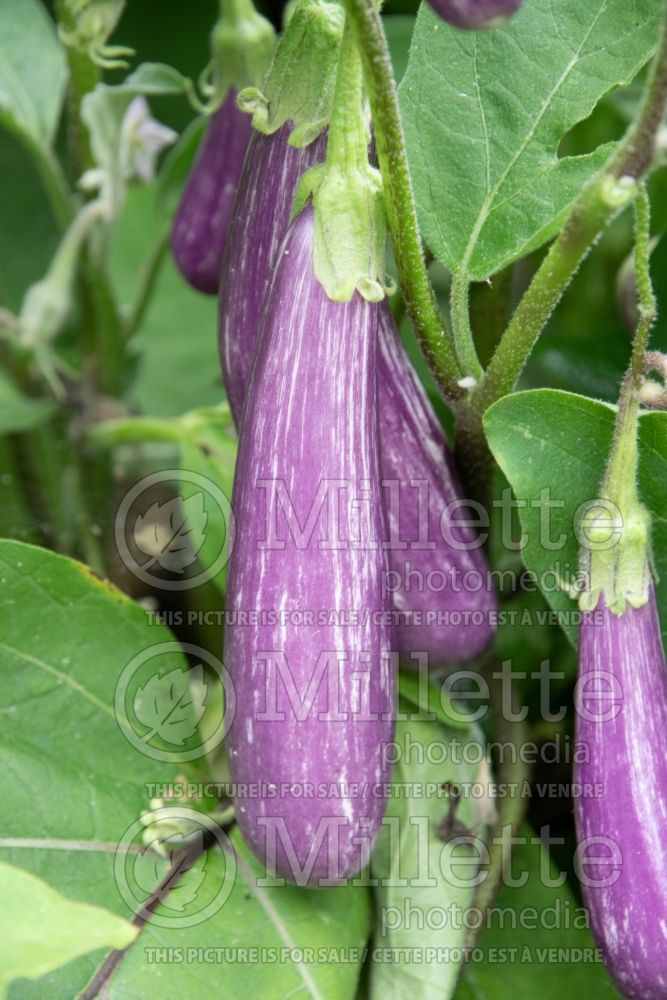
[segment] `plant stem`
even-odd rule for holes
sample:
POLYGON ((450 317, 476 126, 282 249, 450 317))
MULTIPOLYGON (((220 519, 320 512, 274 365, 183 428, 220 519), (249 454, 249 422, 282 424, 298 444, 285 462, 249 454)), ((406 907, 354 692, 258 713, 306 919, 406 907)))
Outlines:
POLYGON ((482 383, 473 396, 473 404, 481 413, 495 401, 513 389, 537 339, 582 261, 596 240, 612 219, 631 200, 636 189, 631 182, 641 178, 653 162, 656 135, 664 116, 667 105, 667 18, 664 12, 659 48, 651 70, 640 114, 630 128, 616 153, 602 171, 584 188, 564 228, 551 247, 519 305, 492 359, 482 383))
POLYGON ((152 441, 161 442, 182 442, 184 437, 183 425, 177 422, 147 417, 131 417, 127 418, 103 422, 92 425, 87 432, 87 441, 94 447, 107 448, 129 443, 152 441))
POLYGON ((462 374, 452 344, 436 302, 425 265, 399 111, 397 92, 387 45, 379 13, 373 0, 346 0, 346 10, 357 34, 361 50, 371 107, 379 164, 382 177, 389 225, 401 289, 420 347, 443 393, 452 400, 461 397, 462 391, 457 383, 462 374))
POLYGON ((640 392, 643 380, 645 354, 651 330, 656 317, 657 311, 650 273, 650 204, 645 183, 641 183, 635 206, 635 276, 638 301, 638 321, 633 343, 631 362, 621 388, 613 445, 602 488, 603 495, 613 500, 624 515, 639 504, 637 485, 639 411, 640 392))
MULTIPOLYGON (((94 164, 88 133, 81 116, 81 104, 84 97, 88 92, 92 91, 101 78, 100 70, 87 53, 68 45, 66 48, 70 77, 68 92, 68 138, 73 170, 77 177, 85 171, 92 168, 94 164)), ((76 19, 69 9, 66 0, 58 0, 56 7, 57 18, 67 32, 74 32, 76 23, 76 19)))
POLYGON ((456 354, 461 368, 465 376, 474 378, 478 383, 483 375, 483 370, 478 357, 473 338, 470 319, 469 282, 465 272, 455 271, 452 275, 452 280, 450 302, 452 330, 456 354))
POLYGON ((124 340, 129 340, 140 327, 146 314, 168 247, 168 232, 165 232, 158 240, 147 262, 143 271, 141 286, 129 316, 124 325, 124 340))
POLYGON ((635 205, 635 275, 638 303, 638 323, 634 338, 631 365, 632 378, 637 392, 641 387, 644 370, 644 357, 648 344, 650 332, 657 315, 657 307, 651 279, 650 268, 651 241, 650 234, 651 223, 650 214, 650 204, 646 184, 642 182, 635 205))

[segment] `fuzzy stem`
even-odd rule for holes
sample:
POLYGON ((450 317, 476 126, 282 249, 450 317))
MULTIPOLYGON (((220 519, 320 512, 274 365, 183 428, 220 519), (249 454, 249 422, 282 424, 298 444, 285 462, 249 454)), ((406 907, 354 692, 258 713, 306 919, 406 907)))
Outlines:
POLYGON ((368 160, 367 155, 368 137, 363 112, 363 72, 360 51, 350 26, 347 22, 344 29, 335 87, 333 109, 329 128, 325 163, 339 163, 349 170, 366 167, 368 160))
POLYGON ((634 339, 630 365, 622 385, 616 422, 614 442, 602 489, 604 496, 616 503, 622 513, 635 507, 639 502, 637 487, 639 409, 640 393, 643 380, 645 354, 651 330, 656 317, 656 303, 650 275, 650 205, 646 185, 642 182, 635 205, 635 276, 639 308, 639 317, 634 339))
POLYGON ((183 441, 184 433, 182 425, 175 421, 169 421, 156 418, 129 417, 129 418, 102 422, 92 425, 87 432, 88 443, 98 448, 108 448, 129 443, 152 441, 159 442, 174 442, 179 443, 183 441))
MULTIPOLYGON (((94 166, 89 137, 81 115, 81 106, 84 96, 95 88, 101 77, 100 69, 87 53, 68 45, 66 49, 70 78, 67 102, 68 140, 73 170, 77 177, 94 166)), ((57 0, 56 11, 59 21, 68 32, 75 31, 76 19, 69 8, 66 0, 57 0)))
POLYGON ((483 375, 483 369, 480 363, 474 343, 470 321, 469 282, 465 273, 456 270, 452 276, 451 295, 450 299, 452 332, 457 356, 460 366, 465 376, 471 376, 478 382, 483 375))
POLYGON ((462 391, 456 382, 462 375, 452 344, 436 302, 426 268, 416 212, 399 110, 397 92, 387 45, 379 13, 373 0, 346 0, 346 10, 359 39, 372 113, 379 164, 382 176, 389 225, 401 289, 420 347, 443 393, 451 399, 461 397, 462 391))

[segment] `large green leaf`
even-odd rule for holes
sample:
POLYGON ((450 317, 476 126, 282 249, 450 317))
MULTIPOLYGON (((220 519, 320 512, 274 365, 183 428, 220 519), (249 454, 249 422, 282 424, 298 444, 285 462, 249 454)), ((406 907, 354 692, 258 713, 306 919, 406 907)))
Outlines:
POLYGON ((20 132, 25 133, 38 143, 45 146, 50 145, 59 119, 66 82, 66 61, 63 47, 56 37, 55 28, 39 0, 4 0, 0 5, 0 122, 20 132))
MULTIPOLYGON (((470 731, 446 729, 438 723, 410 720, 397 724, 395 762, 392 775, 394 794, 389 798, 383 827, 373 855, 372 874, 379 882, 376 892, 378 911, 369 996, 391 1000, 413 995, 426 1000, 444 1000, 452 994, 458 976, 465 930, 462 920, 474 897, 476 848, 441 839, 437 827, 448 812, 449 798, 442 790, 443 782, 454 782, 468 789, 489 780, 490 773, 482 762, 481 767, 465 762, 474 759, 469 744, 476 741, 470 731), (426 957, 429 948, 451 950, 452 960, 434 961, 426 957), (441 917, 449 913, 449 923, 441 917)), ((464 795, 455 817, 481 841, 485 831, 479 799, 464 795)), ((452 836, 459 836, 459 829, 452 831, 452 836)), ((485 757, 478 743, 481 760, 485 757)))
POLYGON ((588 929, 585 911, 576 903, 561 874, 556 871, 539 839, 529 827, 525 827, 512 859, 512 877, 520 883, 502 890, 484 924, 485 930, 469 961, 464 967, 455 1000, 532 1000, 559 1000, 564 996, 579 998, 589 996, 606 1000, 619 997, 588 929))
MULTIPOLYGON (((614 407, 574 394, 546 389, 528 391, 507 396, 492 406, 485 415, 484 425, 491 450, 510 483, 520 504, 519 516, 526 543, 522 553, 525 564, 534 573, 551 607, 562 615, 561 623, 572 641, 576 643, 576 604, 558 584, 558 576, 565 581, 577 573, 578 547, 575 531, 576 514, 584 505, 598 496, 612 440, 615 415, 614 407)), ((658 574, 657 593, 663 621, 663 634, 667 640, 667 526, 664 501, 667 490, 667 413, 646 413, 640 419, 640 494, 652 514, 654 557, 658 574)))
MULTIPOLYGON (((163 806, 152 802, 154 821, 147 829, 138 817, 151 799, 165 797, 154 786, 173 786, 182 769, 158 761, 127 740, 127 715, 117 692, 129 666, 168 643, 158 680, 139 677, 133 709, 140 724, 180 745, 187 714, 199 717, 210 680, 188 689, 183 658, 169 634, 139 607, 81 565, 41 549, 14 542, 0 542, 0 652, 2 659, 0 690, 4 781, 0 847, 3 857, 69 896, 128 918, 168 873, 168 860, 153 850, 143 850, 146 828, 152 845, 163 806)), ((363 885, 316 891, 288 886, 257 884, 263 873, 235 832, 230 843, 218 832, 218 843, 231 849, 232 859, 215 844, 160 899, 160 904, 127 955, 119 953, 110 996, 209 996, 221 990, 221 961, 227 997, 235 997, 254 984, 261 995, 287 995, 300 990, 313 997, 354 997, 369 927, 369 894, 363 885), (247 949, 256 947, 306 949, 305 956, 293 951, 255 965, 212 953, 211 948, 247 949), (166 963, 155 958, 156 947, 194 948, 194 957, 166 963), (342 949, 340 961, 330 960, 334 949, 342 949)), ((98 969, 108 968, 99 948, 34 982, 21 979, 9 989, 12 1000, 48 995, 56 1000, 71 1000, 98 969)), ((203 831, 217 832, 213 820, 195 811, 203 831)), ((77 931, 64 914, 62 933, 77 931)), ((79 937, 78 955, 85 951, 90 937, 79 937)), ((107 938, 107 945, 123 946, 128 940, 107 938)))
POLYGON ((529 0, 506 25, 494 32, 461 32, 438 18, 426 3, 421 4, 407 71, 399 92, 421 226, 429 246, 447 267, 480 281, 554 236, 582 186, 612 152, 608 145, 587 156, 558 158, 559 143, 571 128, 590 114, 600 98, 615 86, 629 82, 648 59, 656 43, 660 5, 653 0, 529 0))
MULTIPOLYGON (((160 661, 164 669, 185 668, 184 660, 164 626, 149 624, 145 611, 80 564, 39 548, 10 541, 0 541, 0 714, 3 718, 0 740, 3 758, 3 805, 0 823, 0 849, 5 860, 38 876, 72 899, 103 906, 122 917, 133 915, 121 896, 114 876, 114 852, 126 832, 147 805, 149 783, 172 780, 175 769, 139 751, 125 736, 113 704, 116 684, 124 668, 159 644, 173 642, 160 661)), ((62 998, 75 996, 94 968, 95 954, 84 957, 49 976, 49 995, 62 998)), ((11 997, 44 996, 45 983, 23 982, 10 988, 11 997)), ((159 858, 154 873, 155 880, 168 866, 159 858)))
POLYGON ((85 953, 105 947, 126 948, 136 936, 137 930, 131 923, 99 907, 75 902, 61 895, 45 882, 19 868, 0 862, 0 891, 3 905, 0 911, 0 935, 3 945, 0 955, 0 996, 4 996, 7 984, 14 979, 25 977, 35 979, 85 953))
POLYGON ((0 248, 0 305, 18 314, 25 293, 32 284, 44 276, 59 240, 59 225, 38 169, 39 161, 32 158, 31 152, 16 134, 0 128, 0 248))

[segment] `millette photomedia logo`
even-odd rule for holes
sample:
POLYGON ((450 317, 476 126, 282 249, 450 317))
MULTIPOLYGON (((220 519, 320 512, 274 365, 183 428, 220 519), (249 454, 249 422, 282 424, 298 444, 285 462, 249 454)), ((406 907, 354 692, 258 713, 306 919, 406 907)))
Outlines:
POLYGON ((226 834, 214 820, 201 811, 185 806, 164 806, 146 812, 129 826, 121 838, 114 856, 114 877, 120 896, 134 913, 150 912, 151 925, 167 928, 188 928, 208 920, 225 905, 233 890, 237 874, 236 855, 226 834))
POLYGON ((124 736, 133 747, 152 759, 175 764, 197 760, 215 751, 221 744, 230 727, 235 711, 234 687, 223 663, 208 651, 192 644, 167 641, 151 646, 134 657, 124 668, 117 682, 114 695, 114 710, 117 722, 124 736), (183 652, 189 657, 190 666, 183 660, 183 652))
POLYGON ((235 523, 230 500, 215 482, 196 472, 178 469, 170 469, 149 474, 133 485, 123 498, 116 513, 114 528, 115 544, 121 560, 131 574, 152 588, 173 591, 188 590, 214 579, 224 570, 233 549, 235 533, 235 523))

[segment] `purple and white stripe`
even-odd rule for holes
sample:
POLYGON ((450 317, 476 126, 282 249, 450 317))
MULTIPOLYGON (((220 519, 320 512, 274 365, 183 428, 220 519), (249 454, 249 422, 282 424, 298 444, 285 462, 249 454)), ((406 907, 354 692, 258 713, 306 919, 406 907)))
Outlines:
POLYGON ((276 793, 237 799, 237 818, 245 838, 260 858, 280 876, 310 884, 348 879, 364 865, 380 826, 385 806, 374 787, 389 780, 386 745, 392 738, 395 690, 390 638, 382 595, 384 518, 381 500, 376 396, 377 307, 356 296, 347 304, 330 301, 315 276, 312 263, 313 213, 308 207, 291 226, 280 253, 267 299, 242 421, 233 501, 238 537, 229 567, 228 606, 236 621, 225 630, 225 657, 235 690, 236 710, 228 741, 232 781, 243 783, 263 782, 276 793), (283 487, 303 534, 288 523, 276 487, 283 487), (303 788, 329 785, 331 794, 304 797, 303 788), (244 626, 239 615, 248 610, 267 617, 244 626), (352 625, 340 619, 347 612, 361 615, 352 625), (316 500, 323 485, 328 490, 321 507, 316 500))
POLYGON ((224 385, 235 421, 239 425, 255 347, 263 302, 270 280, 272 268, 288 227, 297 185, 302 174, 310 167, 324 160, 326 148, 326 136, 321 136, 303 149, 294 148, 287 143, 291 127, 289 123, 270 136, 253 131, 229 229, 229 236, 221 272, 219 308, 219 343, 224 385))
POLYGON ((236 107, 236 92, 232 89, 209 121, 195 163, 189 176, 175 218, 171 235, 172 252, 179 269, 188 283, 198 290, 213 295, 218 291, 221 267, 234 200, 252 130, 250 118, 236 107))
POLYGON ((667 756, 665 745, 667 730, 667 673, 654 592, 651 587, 649 602, 637 610, 630 607, 617 617, 601 602, 598 609, 604 620, 596 625, 596 615, 587 617, 580 628, 579 673, 576 704, 576 736, 578 746, 586 750, 587 761, 575 763, 574 782, 600 787, 602 795, 576 798, 576 822, 581 858, 607 858, 608 862, 582 867, 582 885, 594 935, 617 985, 626 997, 656 1000, 667 996, 667 756))

